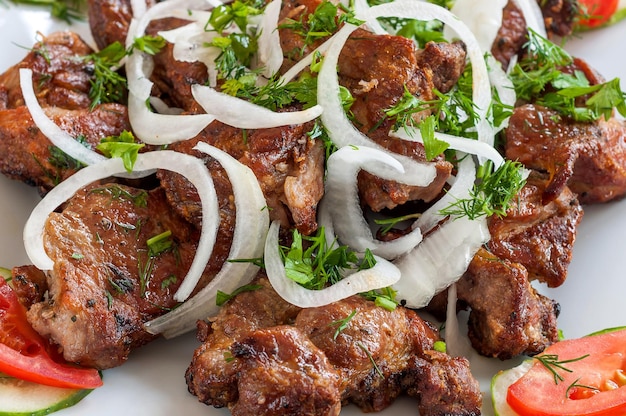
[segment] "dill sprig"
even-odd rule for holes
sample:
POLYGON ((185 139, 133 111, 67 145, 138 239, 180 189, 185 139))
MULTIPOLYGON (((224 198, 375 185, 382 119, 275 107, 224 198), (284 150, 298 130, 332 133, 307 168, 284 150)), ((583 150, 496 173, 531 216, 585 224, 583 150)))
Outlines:
MULTIPOLYGON (((564 381, 564 377, 558 372, 561 371, 571 373, 574 371, 566 367, 566 364, 579 361, 589 356, 589 354, 574 358, 570 359, 562 360, 559 359, 558 355, 554 354, 542 354, 532 357, 537 360, 547 369, 548 369, 553 376, 556 385, 563 381, 564 381)), ((573 383, 575 383, 579 380, 577 380, 573 383)))

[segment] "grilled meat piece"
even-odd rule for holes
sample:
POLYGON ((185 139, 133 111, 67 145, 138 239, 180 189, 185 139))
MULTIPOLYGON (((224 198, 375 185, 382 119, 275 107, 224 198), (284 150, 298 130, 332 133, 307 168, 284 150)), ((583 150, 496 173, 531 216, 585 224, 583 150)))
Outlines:
POLYGON ((575 21, 578 16, 580 11, 580 7, 577 0, 538 0, 544 19, 544 23, 549 37, 559 36, 564 37, 570 36, 572 34, 575 21))
MULTIPOLYGON (((321 141, 309 138, 308 133, 313 127, 313 123, 273 128, 243 131, 214 121, 194 139, 172 144, 169 149, 193 155, 205 160, 210 168, 212 159, 203 153, 192 149, 198 141, 204 141, 228 153, 253 171, 259 182, 270 209, 271 220, 280 220, 285 227, 293 225, 302 233, 309 234, 317 229, 316 207, 323 194, 324 149, 321 141)), ((160 172, 159 176, 168 190, 168 194, 177 209, 184 210, 183 214, 195 224, 200 225, 201 210, 197 193, 184 178, 169 172, 160 172)))
MULTIPOLYGON (((88 19, 91 33, 98 48, 102 49, 115 42, 120 42, 123 46, 125 44, 129 26, 133 16, 131 4, 131 0, 89 0, 87 4, 88 8, 88 19)), ((146 6, 149 7, 157 2, 150 0, 146 0, 146 6)))
POLYGON ((211 319, 209 323, 199 322, 198 339, 203 343, 195 350, 191 363, 186 372, 186 378, 189 391, 196 396, 201 402, 218 407, 224 407, 237 400, 238 396, 237 384, 238 360, 225 360, 231 353, 230 349, 232 344, 259 329, 292 323, 300 309, 284 301, 273 289, 265 276, 260 275, 251 283, 259 286, 256 290, 242 292, 222 307, 217 316, 211 319))
POLYGON ((17 296, 20 303, 21 304, 28 309, 33 304, 43 300, 48 287, 45 273, 32 265, 27 265, 25 266, 17 266, 13 268, 11 272, 12 278, 12 287, 17 296))
POLYGON ((550 182, 543 195, 545 201, 552 200, 559 196, 566 185, 575 193, 582 204, 605 202, 622 197, 626 192, 626 124, 622 121, 612 118, 608 120, 601 119, 594 123, 575 122, 560 116, 554 111, 538 105, 528 104, 516 108, 511 116, 509 126, 506 130, 506 158, 514 160, 518 160, 529 168, 550 173, 550 182))
POLYGON ((469 330, 468 334, 474 348, 483 355, 503 359, 508 359, 521 354, 532 355, 542 352, 545 348, 558 340, 557 318, 559 310, 558 304, 540 294, 530 285, 526 269, 520 264, 496 257, 484 249, 480 249, 473 259, 466 273, 457 283, 457 294, 459 299, 467 303, 471 308, 468 324, 469 330))
POLYGON ((527 41, 527 26, 523 13, 515 3, 514 1, 508 1, 503 11, 502 24, 497 34, 491 49, 492 56, 501 63, 504 69, 507 69, 512 58, 520 53, 524 45, 527 41))
POLYGON ((297 328, 290 326, 276 326, 270 328, 254 331, 232 345, 231 350, 238 363, 238 375, 237 380, 238 400, 230 409, 233 416, 261 415, 273 416, 286 415, 335 416, 340 414, 341 406, 339 385, 340 374, 331 364, 324 353, 318 348, 297 328))
MULTIPOLYGON (((407 390, 421 402, 419 408, 422 415, 463 415, 480 414, 481 397, 477 382, 470 374, 467 360, 437 354, 432 348, 438 337, 438 332, 413 311, 400 307, 390 313, 358 295, 327 306, 302 310, 288 304, 277 295, 265 279, 258 280, 262 288, 240 294, 226 304, 209 324, 201 323, 199 333, 202 344, 196 351, 186 374, 189 390, 203 402, 218 407, 229 406, 233 411, 254 406, 254 411, 263 414, 276 403, 272 398, 281 393, 287 395, 286 404, 292 406, 292 395, 303 395, 301 401, 307 405, 320 399, 329 413, 336 411, 329 397, 338 397, 343 404, 353 402, 366 411, 381 410, 391 404, 395 398, 407 390), (296 375, 301 375, 303 360, 317 362, 304 376, 304 385, 288 376, 288 369, 294 370, 296 375), (310 378, 319 372, 327 372, 331 381, 312 383, 310 378), (356 311, 344 328, 339 329, 339 320, 344 320, 356 311), (294 392, 282 391, 286 383, 294 385, 294 392), (234 360, 224 360, 225 355, 232 354, 234 360), (294 348, 298 348, 300 357, 294 356, 294 348), (270 359, 260 360, 261 355, 270 359), (268 344, 274 347, 267 351, 268 344), (262 396, 268 400, 257 400, 262 396)), ((291 415, 312 414, 306 409, 292 409, 291 415)))
POLYGON ((341 372, 342 401, 354 403, 366 412, 380 411, 389 406, 399 395, 408 390, 418 399, 420 414, 425 416, 446 415, 465 415, 480 414, 481 394, 477 383, 469 372, 468 362, 464 359, 455 359, 444 354, 438 355, 433 349, 433 344, 438 339, 438 333, 428 322, 421 319, 414 311, 400 307, 390 312, 359 296, 354 296, 326 306, 302 310, 296 319, 295 326, 301 329, 326 355, 331 363, 341 372), (353 314, 345 327, 339 331, 337 323, 353 314), (448 380, 457 382, 441 383, 433 374, 448 380), (465 367, 465 371, 449 371, 453 367, 465 367), (439 406, 431 406, 438 401, 439 406))
MULTIPOLYGON (((0 153, 4 154, 0 161, 0 171, 7 177, 25 182, 30 185, 38 187, 41 193, 45 193, 80 169, 83 165, 65 154, 53 145, 48 138, 44 136, 34 123, 26 106, 22 106, 12 109, 0 110, 0 153)), ((117 135, 130 128, 126 107, 119 104, 101 104, 93 110, 85 109, 66 110, 55 106, 47 107, 43 110, 55 123, 72 136, 80 140, 87 146, 94 148, 104 137, 117 135)))
POLYGON ((546 283, 550 287, 558 287, 565 281, 575 240, 577 227, 582 218, 583 211, 575 195, 566 186, 557 198, 547 203, 543 202, 542 196, 548 182, 544 176, 534 172, 529 177, 526 184, 519 194, 517 202, 507 211, 507 216, 500 218, 493 216, 488 221, 491 238, 488 244, 489 250, 499 258, 522 264, 528 272, 528 277, 546 283))
POLYGON ((45 299, 32 305, 28 311, 28 320, 38 332, 60 346, 67 361, 101 369, 113 367, 123 363, 131 351, 155 338, 143 329, 143 323, 163 313, 176 304, 173 297, 194 257, 199 236, 197 229, 175 214, 170 208, 162 189, 157 188, 149 192, 114 183, 92 185, 76 194, 66 205, 61 213, 52 214, 47 221, 44 233, 46 251, 54 262, 54 266, 47 276, 48 293, 45 299), (171 248, 156 252, 147 246, 147 239, 171 231, 171 248))
POLYGON ((76 34, 72 32, 67 31, 52 33, 34 45, 30 52, 18 63, 10 68, 0 76, 0 110, 21 107, 24 103, 19 82, 19 68, 30 68, 33 72, 33 81, 37 98, 42 106, 52 106, 70 110, 89 108, 91 104, 89 97, 91 70, 82 58, 94 51, 76 34))
MULTIPOLYGON (((355 100, 350 109, 360 130, 382 146, 393 152, 411 157, 418 161, 426 161, 423 146, 416 142, 408 142, 389 137, 388 133, 395 121, 385 116, 385 110, 394 106, 403 96, 405 89, 425 100, 432 99, 434 87, 446 91, 457 81, 464 67, 465 59, 465 50, 462 44, 443 45, 439 44, 430 44, 423 50, 418 52, 413 42, 403 37, 384 35, 376 35, 364 30, 356 30, 346 43, 339 58, 339 79, 341 84, 351 92, 355 100)), ((383 180, 363 171, 359 173, 359 189, 361 200, 375 211, 395 207, 411 200, 431 201, 440 194, 442 188, 453 166, 442 158, 438 158, 434 161, 437 172, 436 178, 427 187, 416 187, 383 180)))

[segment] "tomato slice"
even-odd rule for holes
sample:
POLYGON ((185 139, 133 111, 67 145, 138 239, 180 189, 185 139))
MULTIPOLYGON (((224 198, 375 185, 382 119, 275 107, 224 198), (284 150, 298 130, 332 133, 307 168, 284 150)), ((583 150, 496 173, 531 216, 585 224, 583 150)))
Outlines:
POLYGON ((16 295, 4 279, 0 277, 0 371, 13 377, 42 384, 59 387, 92 389, 102 385, 102 380, 97 370, 77 367, 68 364, 55 361, 52 357, 53 353, 49 352, 50 344, 34 330, 27 321, 25 308, 20 304, 16 295))
POLYGON ((521 416, 587 416, 591 415, 622 416, 626 414, 626 343, 626 329, 620 329, 615 331, 607 332, 578 339, 561 341, 547 348, 539 357, 551 357, 553 361, 560 363, 566 369, 549 366, 563 379, 555 381, 555 375, 538 359, 528 372, 509 387, 507 394, 507 404, 521 416))
POLYGON ((581 19, 578 23, 579 25, 591 28, 599 26, 607 22, 618 9, 619 0, 578 0, 579 6, 581 7, 581 11, 589 17, 585 19, 581 19))

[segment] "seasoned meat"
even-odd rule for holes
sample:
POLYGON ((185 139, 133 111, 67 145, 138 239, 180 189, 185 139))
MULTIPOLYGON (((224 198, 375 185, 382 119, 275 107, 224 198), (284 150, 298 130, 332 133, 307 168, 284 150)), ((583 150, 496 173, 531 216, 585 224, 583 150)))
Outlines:
POLYGON ((583 211, 576 197, 567 187, 552 201, 545 204, 542 197, 547 183, 546 178, 537 173, 531 173, 524 188, 520 192, 517 200, 502 218, 494 216, 490 218, 488 223, 491 236, 488 246, 490 251, 499 258, 522 264, 526 268, 530 279, 536 279, 545 283, 550 287, 558 287, 565 281, 576 235, 576 229, 583 215, 583 211))
POLYGON ((198 338, 203 343, 194 353, 191 363, 186 372, 186 378, 189 391, 196 396, 201 402, 218 407, 224 407, 238 399, 237 381, 238 361, 224 359, 231 354, 230 349, 234 342, 259 329, 267 328, 285 324, 292 323, 300 309, 284 301, 272 288, 266 277, 261 275, 251 283, 259 286, 256 290, 241 293, 221 308, 217 316, 211 319, 209 323, 199 322, 198 338))
POLYGON ((520 53, 524 45, 527 41, 527 25, 522 11, 517 6, 514 1, 508 1, 503 11, 502 24, 498 32, 491 48, 491 52, 495 59, 501 63, 504 69, 507 69, 512 58, 520 53))
POLYGON ((163 190, 158 188, 149 192, 113 183, 92 185, 76 194, 67 204, 61 213, 52 214, 47 221, 44 233, 46 251, 54 262, 54 266, 47 276, 48 293, 45 299, 32 305, 28 311, 28 320, 38 332, 60 346, 67 361, 101 369, 113 367, 123 363, 131 351, 155 338, 143 330, 143 323, 176 305, 173 296, 193 260, 199 235, 196 229, 169 209, 163 190), (171 247, 156 252, 147 246, 147 239, 169 231, 171 247))
POLYGON ((24 266, 17 266, 13 268, 11 272, 12 278, 12 287, 17 296, 20 303, 28 309, 33 304, 42 301, 48 288, 45 273, 32 265, 28 265, 24 266))
POLYGON ((44 37, 37 43, 33 47, 23 60, 10 68, 0 76, 0 110, 21 107, 24 103, 19 82, 19 68, 30 68, 33 72, 33 81, 37 98, 42 106, 53 106, 71 110, 87 108, 92 104, 88 96, 90 88, 90 69, 81 58, 93 52, 89 46, 76 34, 72 32, 64 32, 56 32, 44 37))
POLYGON ((238 374, 237 381, 238 399, 231 409, 232 416, 264 415, 271 416, 289 415, 326 416, 338 416, 341 409, 340 392, 340 374, 331 364, 324 353, 318 348, 299 330, 291 326, 276 326, 270 328, 254 331, 232 345, 231 350, 238 363, 238 374))
MULTIPOLYGON (((198 141, 204 141, 225 151, 251 169, 256 176, 267 201, 271 219, 280 220, 284 226, 293 225, 305 234, 309 234, 317 229, 316 211, 317 205, 323 194, 324 149, 321 141, 310 138, 307 133, 312 129, 313 123, 265 129, 243 131, 214 121, 194 139, 172 144, 170 149, 200 157, 210 164, 211 157, 192 149, 198 141)), ((187 184, 185 178, 162 171, 159 175, 167 189, 174 206, 178 207, 189 220, 196 224, 200 224, 201 212, 197 192, 187 184)))
POLYGON ((558 304, 540 294, 530 285, 527 271, 521 264, 498 258, 482 248, 474 257, 466 273, 457 283, 457 294, 459 299, 467 303, 471 309, 468 324, 469 330, 468 334, 474 348, 480 353, 486 356, 507 359, 521 354, 532 355, 542 352, 546 347, 558 340, 558 329, 556 320, 559 310, 558 304))
MULTIPOLYGON (((27 107, 21 106, 13 109, 0 110, 0 152, 3 156, 0 160, 0 170, 5 176, 38 187, 43 194, 70 176, 83 166, 80 163, 68 156, 53 145, 34 124, 27 107)), ((95 148, 102 138, 109 136, 115 136, 130 128, 126 107, 119 104, 101 104, 93 110, 85 109, 65 110, 60 107, 45 107, 45 113, 62 129, 91 148, 95 148)))
MULTIPOLYGON (((125 45, 129 27, 133 16, 131 2, 130 0, 89 0, 87 4, 88 6, 88 20, 92 36, 98 48, 102 49, 115 42, 119 42, 123 45, 125 45)), ((157 2, 150 0, 146 0, 146 6, 149 7, 157 2)))
POLYGON ((508 159, 518 160, 529 168, 549 173, 551 178, 550 183, 544 193, 544 200, 548 201, 557 197, 567 184, 583 204, 605 202, 622 197, 626 191, 626 124, 622 121, 612 118, 608 120, 601 119, 594 123, 575 122, 559 116, 555 111, 536 105, 528 104, 516 108, 511 116, 509 126, 506 130, 506 155, 508 159))
MULTIPOLYGON (((433 98, 433 88, 438 87, 444 89, 457 82, 452 77, 460 75, 465 59, 465 49, 459 44, 447 45, 431 45, 418 54, 412 41, 398 36, 378 35, 362 30, 357 30, 347 41, 339 58, 339 75, 340 83, 350 90, 355 100, 350 109, 360 130, 382 146, 396 153, 411 157, 418 161, 426 161, 423 146, 416 142, 410 142, 391 138, 387 135, 393 125, 394 121, 386 117, 384 111, 397 103, 403 96, 405 88, 425 101, 433 98), (432 58, 432 62, 425 63, 432 58)), ((374 210, 379 211, 385 208, 393 208, 408 201, 417 200, 431 201, 440 194, 443 185, 450 174, 452 165, 441 158, 434 161, 437 171, 436 177, 431 184, 425 187, 415 187, 382 180, 366 172, 359 173, 359 191, 362 202, 374 210)))
POLYGON ((578 0, 537 0, 541 8, 544 19, 544 23, 550 37, 558 36, 562 37, 566 37, 572 34, 575 21, 578 15, 580 6, 578 0))
POLYGON ((468 362, 461 358, 457 365, 466 368, 464 372, 448 372, 448 366, 453 359, 445 354, 437 355, 433 350, 433 343, 439 339, 437 331, 427 322, 421 319, 414 311, 401 307, 389 312, 358 295, 320 308, 303 309, 294 322, 327 356, 331 363, 340 371, 342 383, 342 400, 353 403, 366 412, 379 411, 389 406, 397 397, 408 389, 418 398, 421 416, 480 414, 481 395, 477 383, 469 372, 468 362), (428 372, 439 373, 439 377, 454 380, 458 377, 458 383, 441 383, 428 372), (339 330, 338 323, 344 321, 352 314, 345 327, 339 330), (441 402, 438 407, 430 406, 430 402, 441 402), (432 396, 422 403, 422 397, 432 396))
POLYGON ((433 351, 433 343, 439 339, 437 331, 413 311, 400 307, 390 313, 358 295, 323 307, 301 310, 288 304, 277 295, 265 279, 261 278, 258 282, 262 288, 240 294, 226 304, 209 324, 201 323, 199 333, 202 344, 196 351, 186 374, 189 390, 203 402, 218 407, 229 406, 233 412, 272 414, 284 411, 274 407, 276 396, 285 395, 280 405, 289 406, 291 415, 334 414, 337 403, 354 403, 365 411, 380 410, 390 405, 396 397, 407 391, 419 400, 418 407, 421 415, 467 415, 480 414, 481 395, 476 381, 470 374, 467 360, 454 358, 433 351), (303 407, 294 408, 294 395, 299 397, 303 407), (327 374, 328 380, 317 380, 320 374, 327 374), (292 379, 294 374, 304 380, 292 379), (285 385, 291 385, 292 389, 285 390, 285 385), (343 320, 346 327, 338 327, 343 320), (312 410, 316 405, 319 413, 312 410), (241 409, 254 409, 247 412, 241 409))
POLYGON ((479 387, 472 374, 467 359, 463 357, 451 357, 438 351, 428 350, 423 353, 424 357, 413 356, 410 368, 411 377, 415 382, 409 386, 407 393, 417 398, 418 402, 419 415, 424 416, 460 415, 471 416, 477 416, 481 414, 481 406, 482 402, 479 387))

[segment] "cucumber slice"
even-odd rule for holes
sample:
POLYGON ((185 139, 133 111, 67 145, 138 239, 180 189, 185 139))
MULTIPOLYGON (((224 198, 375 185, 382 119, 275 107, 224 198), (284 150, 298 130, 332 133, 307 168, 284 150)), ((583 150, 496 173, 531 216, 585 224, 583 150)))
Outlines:
POLYGON ((491 384, 491 391, 492 403, 494 410, 495 416, 519 416, 508 404, 506 400, 507 391, 509 386, 514 383, 526 373, 533 366, 533 360, 526 360, 519 365, 508 370, 499 371, 492 379, 491 384))
POLYGON ((71 406, 77 403, 93 390, 87 389, 70 389, 47 386, 18 379, 2 374, 0 376, 0 416, 35 416, 46 415, 71 406))

